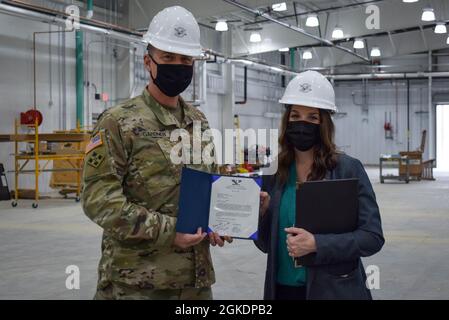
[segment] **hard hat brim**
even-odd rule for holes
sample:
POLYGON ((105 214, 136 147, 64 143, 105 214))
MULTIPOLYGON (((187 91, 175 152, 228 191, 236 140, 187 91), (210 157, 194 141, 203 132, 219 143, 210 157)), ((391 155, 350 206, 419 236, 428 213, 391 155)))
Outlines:
POLYGON ((160 39, 149 39, 147 42, 157 49, 168 52, 173 53, 179 54, 196 58, 198 58, 202 56, 202 51, 201 47, 196 46, 192 46, 191 48, 182 47, 184 48, 179 47, 179 45, 174 45, 172 44, 168 41, 160 39))
POLYGON ((279 103, 287 105, 296 105, 319 109, 328 110, 334 112, 338 112, 338 110, 336 106, 327 104, 314 102, 310 101, 299 101, 296 99, 290 99, 287 98, 279 100, 279 103))

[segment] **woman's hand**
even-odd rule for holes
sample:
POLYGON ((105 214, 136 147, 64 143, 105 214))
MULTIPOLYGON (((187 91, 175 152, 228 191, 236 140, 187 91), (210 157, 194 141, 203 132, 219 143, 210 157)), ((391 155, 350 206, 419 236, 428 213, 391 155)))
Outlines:
POLYGON ((260 215, 263 216, 266 212, 269 206, 270 198, 269 194, 266 192, 262 192, 264 191, 260 192, 260 215))
POLYGON ((300 257, 316 251, 316 245, 314 235, 304 229, 291 227, 284 230, 288 233, 286 244, 287 242, 287 247, 290 257, 300 257))
POLYGON ((234 238, 227 236, 220 237, 218 233, 211 232, 209 233, 208 234, 209 240, 211 245, 214 246, 218 245, 219 247, 223 247, 225 243, 225 241, 229 243, 232 243, 234 238))

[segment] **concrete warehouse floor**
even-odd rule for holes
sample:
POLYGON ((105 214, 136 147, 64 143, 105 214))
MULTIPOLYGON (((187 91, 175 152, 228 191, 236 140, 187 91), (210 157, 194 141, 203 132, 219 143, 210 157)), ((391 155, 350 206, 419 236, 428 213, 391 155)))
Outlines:
MULTIPOLYGON (((79 204, 70 200, 55 199, 41 201, 38 209, 31 209, 31 201, 21 200, 17 208, 12 208, 8 201, 0 202, 0 299, 91 299, 95 293, 100 246, 101 229, 85 217, 79 204), (80 290, 66 290, 65 285, 66 275, 65 270, 68 265, 78 265, 81 276, 80 290)), ((386 241, 384 248, 379 254, 364 260, 365 265, 374 264, 380 267, 380 290, 373 290, 373 296, 377 299, 449 299, 449 281, 447 264, 449 257, 449 174, 437 174, 437 181, 412 182, 408 185, 396 182, 391 182, 381 185, 378 178, 378 168, 369 168, 368 172, 372 180, 381 210, 386 241)), ((265 266, 265 256, 256 249, 252 242, 237 239, 232 245, 213 249, 213 257, 218 281, 213 287, 215 299, 258 299, 262 298, 265 266)))

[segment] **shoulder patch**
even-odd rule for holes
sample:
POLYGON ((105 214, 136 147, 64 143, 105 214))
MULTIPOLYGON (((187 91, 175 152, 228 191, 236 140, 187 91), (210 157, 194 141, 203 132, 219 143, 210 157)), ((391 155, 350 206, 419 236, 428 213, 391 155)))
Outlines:
POLYGON ((103 161, 105 157, 101 153, 97 153, 95 150, 88 159, 87 162, 87 164, 95 168, 97 168, 103 161))
POLYGON ((99 132, 93 137, 92 137, 89 143, 86 147, 85 154, 89 153, 92 150, 102 145, 103 143, 100 132, 99 132))

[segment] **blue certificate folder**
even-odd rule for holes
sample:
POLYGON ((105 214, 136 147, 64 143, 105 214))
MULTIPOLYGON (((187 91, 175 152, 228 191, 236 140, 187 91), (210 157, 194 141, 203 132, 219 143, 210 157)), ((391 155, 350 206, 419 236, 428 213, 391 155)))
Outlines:
MULTIPOLYGON (((178 216, 177 218, 176 231, 182 233, 186 233, 195 234, 200 226, 204 232, 210 232, 214 231, 209 228, 209 218, 212 184, 225 175, 213 174, 184 167, 182 171, 180 192, 178 216)), ((247 177, 235 176, 239 179, 253 179, 260 187, 262 183, 262 177, 247 177)), ((254 230, 254 232, 248 239, 257 240, 257 230, 254 230)), ((230 177, 228 174, 226 177, 230 177)))

